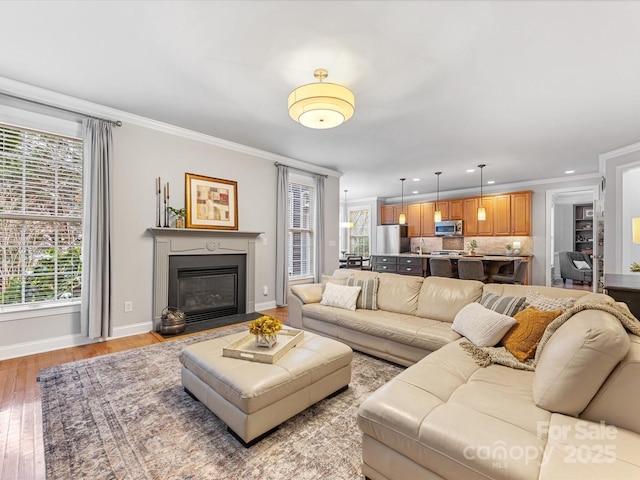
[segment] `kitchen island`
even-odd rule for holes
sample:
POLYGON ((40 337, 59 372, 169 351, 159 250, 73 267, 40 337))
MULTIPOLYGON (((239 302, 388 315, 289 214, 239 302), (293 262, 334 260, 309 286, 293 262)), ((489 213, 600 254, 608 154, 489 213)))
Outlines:
MULTIPOLYGON (((451 252, 450 254, 440 252, 438 253, 427 253, 423 254, 415 253, 406 253, 394 255, 373 255, 371 258, 371 266, 373 271, 395 273, 409 275, 421 276, 425 277, 430 275, 429 266, 429 258, 447 258, 451 260, 454 272, 457 272, 457 263, 460 258, 469 258, 478 259, 483 262, 485 273, 488 277, 487 282, 491 282, 492 276, 499 272, 502 273, 513 273, 515 261, 526 261, 530 263, 532 255, 519 255, 509 256, 484 254, 486 255, 469 255, 451 252)), ((530 265, 527 270, 527 280, 524 284, 530 284, 530 265)))

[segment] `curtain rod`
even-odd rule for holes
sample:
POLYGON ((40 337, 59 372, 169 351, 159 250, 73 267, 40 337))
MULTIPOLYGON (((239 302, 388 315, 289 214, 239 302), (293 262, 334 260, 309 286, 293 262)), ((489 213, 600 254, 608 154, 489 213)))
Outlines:
POLYGON ((284 164, 277 162, 275 162, 275 166, 277 167, 281 165, 289 168, 295 170, 311 174, 321 176, 325 178, 326 178, 330 177, 326 174, 321 174, 307 170, 302 169, 300 168, 294 167, 284 164))
POLYGON ((63 111, 84 117, 89 118, 100 120, 110 123, 118 127, 122 126, 122 122, 120 120, 116 120, 106 119, 76 111, 62 107, 57 106, 34 100, 28 99, 6 93, 2 92, 1 91, 0 95, 18 100, 27 102, 38 105, 63 111))

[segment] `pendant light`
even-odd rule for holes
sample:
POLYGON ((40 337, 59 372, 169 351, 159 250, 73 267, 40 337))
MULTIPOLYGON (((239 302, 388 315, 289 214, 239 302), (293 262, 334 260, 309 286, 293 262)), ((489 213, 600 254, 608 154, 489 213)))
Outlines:
POLYGON ((404 212, 403 192, 403 188, 404 182, 407 178, 401 178, 402 186, 402 201, 401 212, 399 216, 399 224, 401 225, 405 225, 406 223, 406 216, 404 212))
POLYGON ((477 211, 477 220, 480 221, 485 221, 486 219, 486 211, 485 206, 484 208, 482 204, 483 190, 483 168, 487 165, 483 164, 481 164, 477 166, 480 168, 481 174, 481 180, 480 185, 481 189, 480 202, 477 211))
POLYGON ((340 227, 341 228, 345 228, 349 229, 354 227, 354 223, 348 220, 348 211, 347 198, 347 194, 348 190, 344 190, 345 217, 345 221, 339 223, 340 227))
POLYGON ((442 221, 442 214, 440 210, 438 209, 439 197, 439 178, 442 172, 434 172, 437 176, 437 194, 436 205, 436 209, 434 213, 434 222, 438 222, 442 221))

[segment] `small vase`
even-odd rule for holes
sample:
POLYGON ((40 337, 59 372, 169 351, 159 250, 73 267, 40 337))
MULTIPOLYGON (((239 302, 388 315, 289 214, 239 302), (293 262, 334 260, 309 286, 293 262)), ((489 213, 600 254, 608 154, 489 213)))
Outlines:
POLYGON ((176 228, 184 228, 184 219, 185 218, 180 217, 176 218, 176 228))
POLYGON ((256 335, 256 345, 258 346, 270 348, 271 347, 277 342, 277 334, 272 334, 274 335, 256 335))

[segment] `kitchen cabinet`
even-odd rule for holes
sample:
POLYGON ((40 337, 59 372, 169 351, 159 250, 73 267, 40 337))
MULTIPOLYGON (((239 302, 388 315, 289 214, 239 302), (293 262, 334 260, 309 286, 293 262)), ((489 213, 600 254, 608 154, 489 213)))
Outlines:
POLYGON ((465 236, 490 236, 494 234, 493 222, 494 222, 494 197, 483 197, 480 203, 480 197, 474 197, 472 198, 467 198, 463 200, 463 232, 465 236), (480 204, 486 209, 486 220, 480 222, 477 218, 477 210, 480 204))
POLYGON ((459 220, 463 219, 463 199, 458 199, 456 200, 450 200, 448 203, 449 216, 448 219, 451 220, 459 220))
POLYGON ((511 195, 498 195, 494 197, 494 234, 497 236, 507 236, 511 235, 511 195))
MULTIPOLYGON (((504 194, 482 196, 482 204, 487 212, 487 219, 481 222, 477 221, 477 209, 480 203, 480 197, 473 197, 439 201, 437 205, 442 213, 442 220, 461 220, 465 222, 463 229, 465 236, 531 236, 531 190, 504 194)), ((405 204, 404 208, 409 229, 408 236, 413 237, 421 236, 426 237, 435 236, 434 215, 436 209, 436 202, 424 202, 420 203, 405 204)), ((383 205, 381 209, 381 224, 397 224, 399 216, 402 211, 402 205, 383 205)))
POLYGON ((435 204, 432 202, 426 202, 421 204, 421 235, 425 237, 435 236, 435 221, 434 223, 435 204))
POLYGON ((408 232, 408 237, 417 237, 422 236, 422 227, 421 204, 410 204, 405 206, 406 216, 407 216, 408 232))
MULTIPOLYGON (((382 205, 381 208, 381 224, 386 225, 391 225, 399 223, 399 216, 403 209, 401 205, 382 205)), ((405 204, 405 215, 407 212, 407 207, 405 204)))
POLYGON ((526 191, 524 192, 518 192, 510 194, 511 198, 511 234, 515 236, 531 236, 531 191, 526 191))
MULTIPOLYGON (((440 201, 435 204, 435 206, 434 210, 439 210, 440 210, 441 214, 441 218, 444 222, 444 220, 449 220, 449 202, 447 201, 440 201)), ((435 215, 435 211, 434 212, 435 215)))

